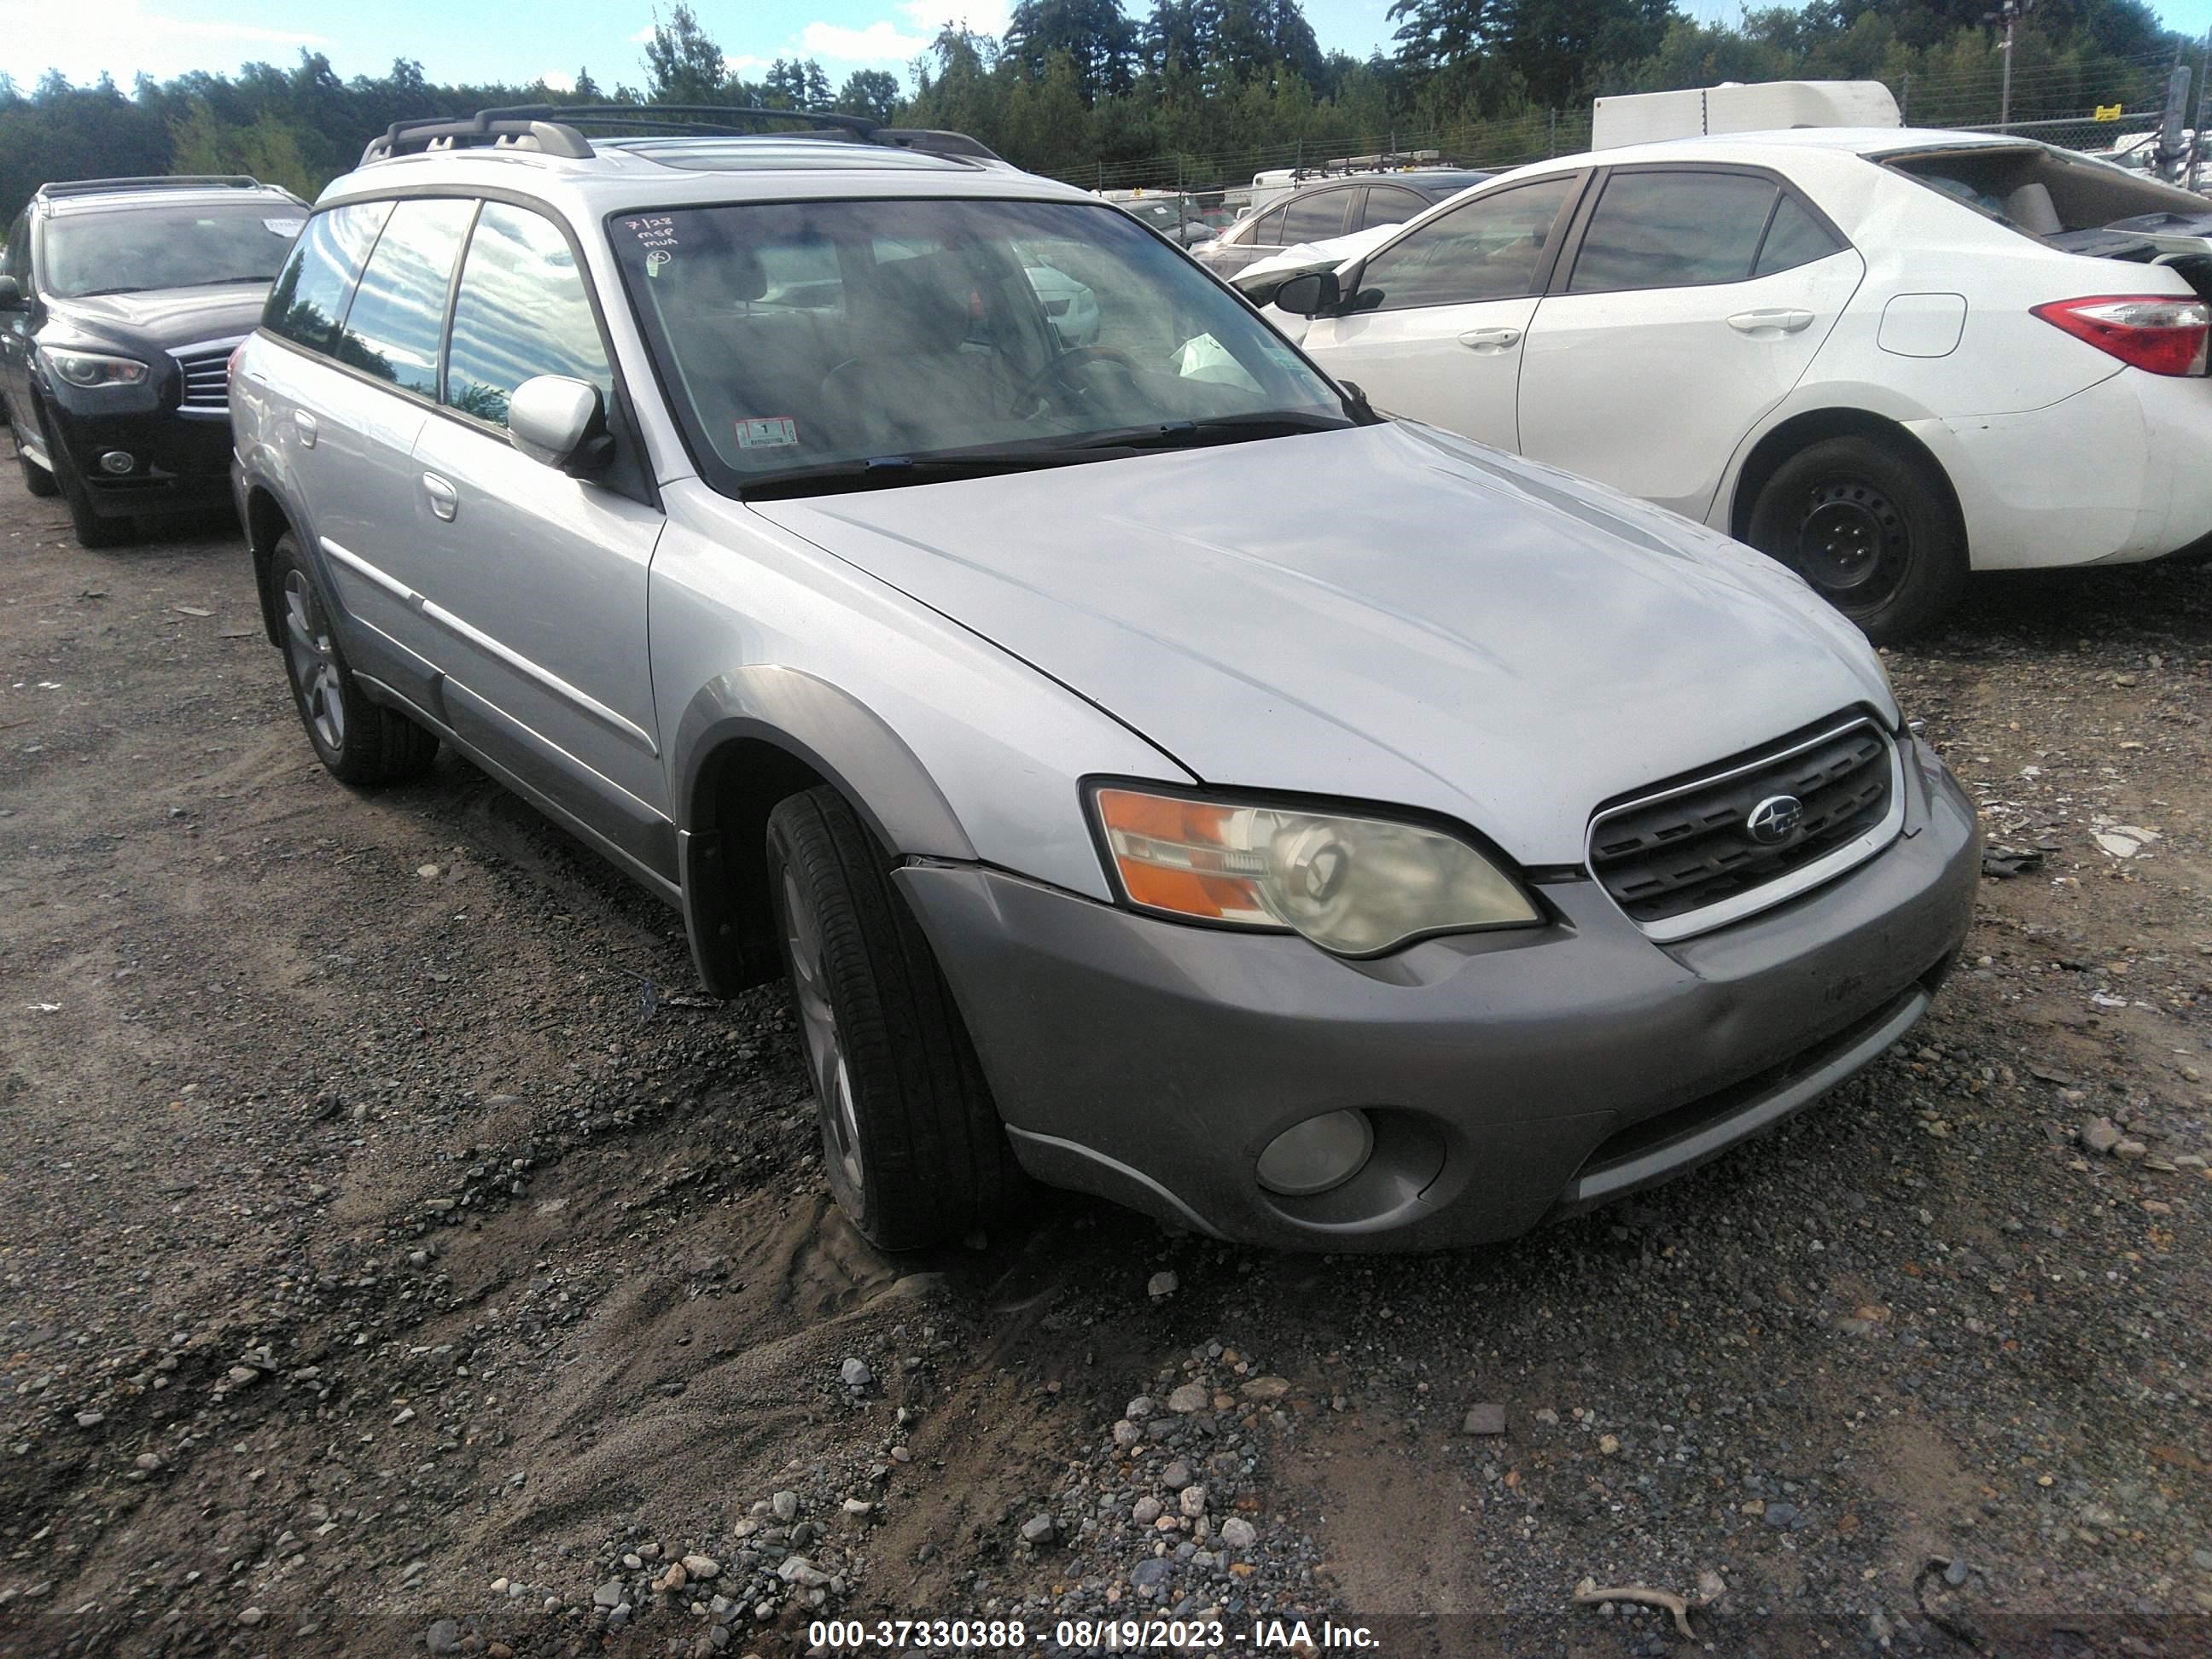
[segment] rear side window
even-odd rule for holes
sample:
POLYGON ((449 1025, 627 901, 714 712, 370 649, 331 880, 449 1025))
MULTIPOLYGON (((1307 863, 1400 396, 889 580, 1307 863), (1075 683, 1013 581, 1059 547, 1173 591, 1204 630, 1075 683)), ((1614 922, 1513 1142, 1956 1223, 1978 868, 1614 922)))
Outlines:
POLYGON ((588 381, 611 402, 614 385, 587 289, 570 246, 560 228, 541 214, 503 204, 486 204, 470 239, 454 307, 444 402, 462 413, 504 427, 510 395, 525 380, 538 375, 559 375, 588 381))
POLYGON ((1391 186, 1370 186, 1366 196, 1360 228, 1406 222, 1423 211, 1430 204, 1413 191, 1391 186))
POLYGON ((1489 301, 1528 295, 1565 204, 1577 181, 1573 176, 1561 176, 1504 190, 1471 201, 1429 222, 1378 252, 1360 275, 1359 309, 1393 310, 1489 301))
POLYGON ((1344 234, 1346 210, 1354 192, 1341 188, 1316 192, 1293 199, 1285 208, 1279 240, 1286 246, 1331 239, 1344 234))
POLYGON ((1276 207, 1260 216, 1243 240, 1247 246, 1285 246, 1280 234, 1285 210, 1276 207))
POLYGON ((337 354, 340 360, 408 391, 435 397, 440 344, 453 265, 476 206, 474 201, 444 198, 403 202, 393 209, 371 255, 346 318, 337 354))
POLYGON ((1844 245, 1795 198, 1784 192, 1779 201, 1754 267, 1753 276, 1763 276, 1785 271, 1826 258, 1841 250, 1844 245))
POLYGON ((317 352, 335 355, 341 326, 363 265, 392 204, 387 202, 348 204, 312 216, 274 283, 264 315, 264 325, 275 334, 317 352))
POLYGON ((1695 286, 1744 281, 1749 277, 1779 191, 1774 182, 1752 175, 1687 172, 1623 172, 1610 178, 1589 222, 1568 287, 1571 294, 1695 286))

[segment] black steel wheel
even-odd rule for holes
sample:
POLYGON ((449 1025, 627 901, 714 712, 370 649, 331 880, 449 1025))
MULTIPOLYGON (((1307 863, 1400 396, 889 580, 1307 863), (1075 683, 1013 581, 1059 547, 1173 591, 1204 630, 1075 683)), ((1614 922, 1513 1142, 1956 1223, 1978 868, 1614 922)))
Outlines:
POLYGON ((1854 435, 1817 441, 1783 463, 1761 489, 1751 513, 1747 540, 1791 568, 1877 643, 1903 639, 1931 625, 1957 602, 1967 573, 1966 543, 1955 508, 1929 462, 1871 437, 1854 435))

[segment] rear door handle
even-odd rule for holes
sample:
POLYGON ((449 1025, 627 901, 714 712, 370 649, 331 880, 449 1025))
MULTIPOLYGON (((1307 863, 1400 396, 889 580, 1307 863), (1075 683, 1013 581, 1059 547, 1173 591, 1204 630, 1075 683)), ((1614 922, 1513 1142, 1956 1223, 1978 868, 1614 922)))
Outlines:
POLYGON ((1747 311, 1731 315, 1726 319, 1730 326, 1741 333, 1754 335, 1767 332, 1796 333, 1809 326, 1814 319, 1812 313, 1802 309, 1775 308, 1747 311))
POLYGON ((1515 327, 1504 326, 1471 330, 1461 333, 1457 337, 1462 345, 1476 350, 1502 351, 1516 344, 1522 336, 1522 331, 1515 327))
POLYGON ((301 410, 294 411, 292 419, 302 447, 313 449, 316 445, 319 433, 319 422, 312 413, 301 410))
POLYGON ((422 485, 433 515, 443 521, 453 521, 457 515, 459 502, 458 491, 450 482, 435 474, 426 472, 422 476, 422 485))

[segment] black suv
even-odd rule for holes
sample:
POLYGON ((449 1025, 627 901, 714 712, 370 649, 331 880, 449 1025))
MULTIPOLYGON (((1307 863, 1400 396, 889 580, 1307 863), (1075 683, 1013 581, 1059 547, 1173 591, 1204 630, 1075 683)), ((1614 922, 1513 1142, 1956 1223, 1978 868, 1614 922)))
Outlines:
POLYGON ((0 263, 0 402, 12 427, 26 487, 35 495, 63 495, 84 547, 112 546, 130 538, 132 518, 221 504, 229 501, 228 356, 258 322, 268 288, 305 221, 307 205, 289 191, 242 176, 120 179, 44 185, 10 227, 0 263))

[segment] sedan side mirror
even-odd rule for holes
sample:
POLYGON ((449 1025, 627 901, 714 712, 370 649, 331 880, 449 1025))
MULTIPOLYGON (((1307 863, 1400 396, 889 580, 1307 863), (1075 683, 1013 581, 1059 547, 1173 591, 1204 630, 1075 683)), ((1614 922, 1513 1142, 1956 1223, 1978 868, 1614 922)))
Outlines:
POLYGON ((510 397, 507 411, 508 434, 512 447, 532 459, 574 477, 586 477, 603 469, 611 457, 613 442, 607 430, 605 403, 598 388, 586 382, 564 376, 540 375, 524 381, 510 397))
POLYGON ((24 304, 24 295, 19 280, 14 276, 0 275, 0 311, 10 311, 21 309, 24 304))
POLYGON ((1333 271, 1304 273, 1289 278, 1276 289, 1273 304, 1291 314, 1311 318, 1334 311, 1340 302, 1341 294, 1337 277, 1333 271))

